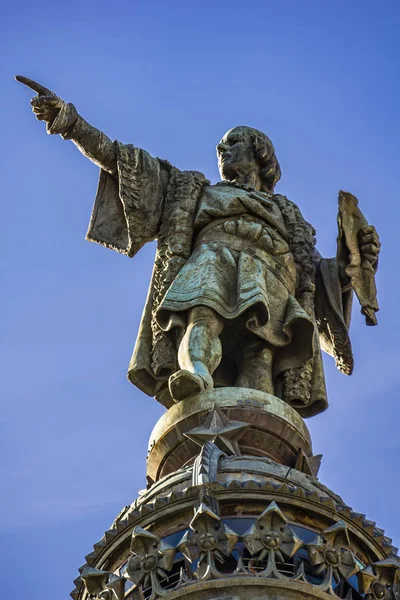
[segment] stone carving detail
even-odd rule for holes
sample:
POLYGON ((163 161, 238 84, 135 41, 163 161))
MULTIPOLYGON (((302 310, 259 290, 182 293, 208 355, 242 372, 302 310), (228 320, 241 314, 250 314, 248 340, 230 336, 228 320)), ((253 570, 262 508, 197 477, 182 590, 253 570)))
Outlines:
POLYGON ((395 558, 389 558, 372 564, 361 570, 352 549, 347 526, 342 520, 320 533, 311 543, 306 544, 298 537, 277 503, 273 501, 241 536, 231 529, 219 516, 218 503, 214 510, 210 507, 207 495, 203 493, 189 528, 174 548, 149 531, 136 526, 133 532, 131 543, 132 556, 128 560, 123 576, 92 568, 86 568, 81 575, 88 595, 92 600, 122 600, 126 598, 140 600, 154 600, 180 588, 189 586, 200 580, 210 580, 243 576, 302 582, 315 590, 348 600, 362 596, 367 600, 400 600, 400 562, 395 558), (127 578, 135 585, 126 596, 124 583, 127 578), (358 575, 358 589, 349 580, 354 574, 358 575), (185 565, 177 553, 194 566, 185 565))
POLYGON ((184 435, 202 447, 207 442, 212 442, 226 454, 239 456, 240 452, 239 448, 238 441, 250 426, 248 423, 230 420, 223 411, 214 405, 207 417, 204 424, 185 433, 184 435))
POLYGON ((205 442, 199 454, 194 461, 192 479, 192 486, 202 486, 217 480, 218 465, 220 457, 225 455, 213 442, 205 442))
POLYGON ((189 561, 199 560, 195 575, 199 579, 208 579, 225 576, 220 573, 216 567, 215 560, 222 563, 225 557, 229 557, 239 537, 234 531, 220 521, 222 520, 203 502, 200 506, 190 524, 190 528, 179 543, 178 548, 189 561))
POLYGON ((212 408, 209 412, 203 424, 185 433, 186 437, 201 446, 201 450, 194 462, 193 469, 192 482, 193 486, 205 486, 202 490, 199 506, 205 498, 206 502, 214 512, 218 511, 218 506, 216 500, 208 492, 208 484, 216 480, 217 476, 219 459, 223 455, 231 455, 240 456, 240 451, 238 441, 250 426, 249 424, 242 422, 230 420, 221 409, 217 408, 214 403, 212 408))
POLYGON ((163 542, 156 536, 150 532, 137 526, 133 532, 131 544, 131 550, 133 554, 129 560, 127 566, 127 574, 129 579, 138 587, 151 587, 151 600, 167 593, 161 586, 159 581, 159 577, 163 578, 167 577, 167 571, 172 569, 176 549, 163 542))
POLYGON ((217 500, 213 494, 212 489, 212 482, 216 482, 219 460, 224 454, 214 443, 206 441, 199 454, 196 458, 193 465, 192 480, 192 486, 198 489, 198 500, 196 504, 197 507, 204 503, 208 505, 214 513, 218 513, 219 509, 217 500))
POLYGON ((303 450, 299 448, 294 468, 308 475, 315 477, 317 478, 320 467, 322 459, 322 455, 307 456, 303 450))
POLYGON ((390 558, 372 564, 361 571, 358 575, 360 593, 365 594, 365 600, 400 600, 400 561, 390 558))
POLYGON ((109 572, 92 568, 86 568, 81 575, 83 581, 89 597, 98 600, 123 600, 125 591, 125 579, 109 572))
POLYGON ((315 573, 320 574, 325 573, 324 579, 320 587, 325 591, 329 593, 333 593, 332 584, 334 576, 338 580, 346 580, 359 571, 359 567, 355 557, 350 547, 350 541, 347 526, 343 521, 340 521, 324 531, 311 543, 307 545, 309 555, 311 564, 317 568, 315 573))
MULTIPOLYGON (((278 570, 276 564, 276 560, 283 563, 284 557, 291 558, 303 544, 288 525, 287 520, 274 501, 270 505, 243 536, 243 541, 246 547, 252 556, 257 556, 257 560, 260 561, 267 559, 267 567, 262 571, 261 576, 268 577, 282 578, 284 577, 278 570)), ((249 567, 251 572, 255 561, 251 561, 249 567)))

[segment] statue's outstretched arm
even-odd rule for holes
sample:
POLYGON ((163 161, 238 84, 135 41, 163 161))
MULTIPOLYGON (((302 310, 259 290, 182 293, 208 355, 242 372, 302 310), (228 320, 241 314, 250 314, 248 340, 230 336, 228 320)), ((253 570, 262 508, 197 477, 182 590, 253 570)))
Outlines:
POLYGON ((61 134, 64 139, 69 139, 75 144, 82 154, 88 158, 99 167, 113 175, 117 175, 117 167, 116 148, 112 141, 102 132, 91 125, 78 114, 76 121, 66 132, 61 134))
POLYGON ((33 89, 37 94, 31 101, 32 109, 38 120, 44 120, 47 124, 47 133, 52 134, 59 134, 65 139, 70 139, 87 158, 106 171, 113 175, 117 175, 117 167, 116 150, 112 141, 103 133, 85 121, 77 112, 73 104, 67 103, 57 96, 49 89, 34 81, 23 76, 16 76, 16 80, 33 89))

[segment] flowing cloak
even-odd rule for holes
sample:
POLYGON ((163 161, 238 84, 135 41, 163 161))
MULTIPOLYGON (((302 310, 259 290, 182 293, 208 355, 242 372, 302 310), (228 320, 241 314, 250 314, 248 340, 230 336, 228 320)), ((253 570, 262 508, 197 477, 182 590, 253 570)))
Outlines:
MULTIPOLYGON (((183 288, 176 284, 188 272, 196 254, 196 237, 204 225, 204 215, 213 211, 210 205, 199 218, 199 206, 205 193, 212 187, 202 173, 194 171, 180 171, 165 161, 152 157, 143 150, 116 142, 118 177, 114 177, 101 169, 97 193, 86 238, 132 257, 148 242, 157 239, 157 252, 150 286, 135 346, 128 370, 128 379, 146 394, 154 397, 167 407, 173 404, 168 388, 168 377, 178 370, 177 355, 179 333, 185 325, 183 313, 173 306, 183 288), (168 310, 177 311, 175 324, 168 317, 168 310)), ((316 267, 313 309, 305 311, 296 300, 298 290, 293 288, 293 295, 286 292, 284 321, 288 324, 286 328, 287 339, 280 344, 287 347, 287 352, 282 348, 279 357, 280 371, 287 369, 295 372, 298 380, 302 382, 302 363, 308 363, 310 374, 309 393, 290 394, 290 402, 303 417, 311 416, 325 410, 328 406, 320 348, 334 357, 339 370, 348 374, 352 371, 352 355, 348 332, 351 308, 351 292, 342 293, 336 259, 323 259, 314 251, 312 259, 316 267), (295 326, 301 321, 304 329, 295 326), (319 336, 314 333, 318 326, 319 336)), ((247 213, 254 214, 271 225, 269 234, 275 229, 280 240, 285 236, 285 227, 280 208, 296 206, 282 196, 273 197, 269 207, 262 207, 256 195, 240 191, 247 213)), ((246 309, 246 294, 235 303, 236 316, 246 309)), ((279 341, 269 340, 268 326, 260 336, 279 346, 279 341)), ((217 211, 215 215, 209 214, 208 221, 219 220, 217 211)), ((192 305, 184 297, 183 311, 192 305)), ((310 227, 300 215, 301 224, 310 227)), ((265 320, 258 326, 268 325, 265 320)))

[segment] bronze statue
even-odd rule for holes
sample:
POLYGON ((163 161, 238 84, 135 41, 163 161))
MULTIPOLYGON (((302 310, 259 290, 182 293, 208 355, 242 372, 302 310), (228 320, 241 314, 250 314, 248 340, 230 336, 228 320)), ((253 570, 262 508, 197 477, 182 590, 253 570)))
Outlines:
POLYGON ((374 277, 380 245, 378 235, 359 211, 356 198, 345 192, 340 192, 338 251, 337 258, 323 259, 315 248, 315 230, 304 219, 298 207, 284 196, 273 193, 281 174, 273 145, 266 135, 249 127, 236 127, 227 132, 216 147, 222 181, 213 185, 200 172, 179 170, 166 161, 152 157, 144 150, 113 141, 85 121, 71 104, 66 103, 46 88, 20 75, 17 79, 38 93, 31 101, 36 118, 47 122, 47 131, 73 141, 81 152, 101 168, 99 186, 86 238, 133 257, 145 243, 157 239, 158 245, 152 280, 128 374, 130 381, 148 395, 154 396, 167 407, 194 394, 213 387, 245 387, 273 394, 295 407, 302 416, 311 416, 325 409, 327 402, 320 348, 334 356, 338 369, 347 374, 352 373, 353 359, 348 333, 353 289, 359 299, 368 324, 376 324, 375 313, 378 309, 374 277))

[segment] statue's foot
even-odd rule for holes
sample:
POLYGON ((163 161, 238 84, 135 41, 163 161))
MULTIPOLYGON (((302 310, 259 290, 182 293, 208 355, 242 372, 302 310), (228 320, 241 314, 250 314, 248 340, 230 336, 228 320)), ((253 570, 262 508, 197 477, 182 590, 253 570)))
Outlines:
POLYGON ((202 375, 185 370, 182 369, 169 378, 169 388, 172 398, 176 401, 180 401, 192 395, 197 394, 207 389, 213 389, 213 380, 210 374, 206 374, 202 375))

